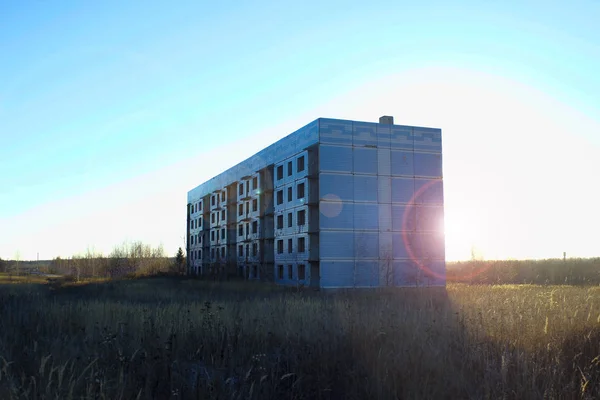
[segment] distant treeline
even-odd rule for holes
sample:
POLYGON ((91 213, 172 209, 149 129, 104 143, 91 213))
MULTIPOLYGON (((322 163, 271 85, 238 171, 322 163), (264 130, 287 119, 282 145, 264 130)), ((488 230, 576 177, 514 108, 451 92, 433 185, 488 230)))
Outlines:
POLYGON ((447 281, 474 284, 521 284, 578 285, 600 285, 600 258, 591 258, 585 259, 576 258, 572 259, 518 260, 481 261, 447 262, 447 281))
MULTIPOLYGON (((185 258, 182 251, 176 257, 168 257, 161 246, 154 248, 139 242, 121 244, 107 256, 89 250, 84 253, 65 259, 58 257, 52 260, 28 261, 0 260, 0 272, 20 274, 27 274, 33 271, 50 274, 68 275, 77 278, 115 278, 133 275, 181 274, 185 273, 185 258)), ((452 282, 472 284, 518 284, 569 285, 600 285, 600 257, 586 259, 576 258, 566 259, 473 261, 447 262, 447 282, 452 282)))
POLYGON ((55 274, 73 276, 78 280, 84 278, 116 278, 134 275, 155 275, 163 273, 182 274, 185 269, 185 260, 181 249, 176 257, 168 257, 161 245, 155 248, 140 242, 126 242, 114 248, 112 252, 107 256, 89 249, 85 253, 66 258, 57 257, 49 261, 18 261, 14 260, 6 261, 0 260, 0 272, 20 275, 35 273, 55 274))

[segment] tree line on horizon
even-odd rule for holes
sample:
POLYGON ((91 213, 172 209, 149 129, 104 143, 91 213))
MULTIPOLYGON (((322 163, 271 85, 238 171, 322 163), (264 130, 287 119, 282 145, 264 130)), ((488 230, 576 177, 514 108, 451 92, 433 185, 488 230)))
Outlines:
POLYGON ((180 247, 175 257, 169 257, 162 246, 153 247, 140 241, 126 242, 114 247, 108 256, 89 248, 83 253, 76 254, 69 258, 56 257, 50 261, 40 262, 31 261, 27 262, 14 260, 8 261, 0 259, 0 272, 21 274, 22 273, 30 273, 35 270, 41 273, 71 276, 78 280, 85 278, 106 278, 110 279, 131 276, 170 274, 182 275, 185 271, 185 255, 180 247))
POLYGON ((472 284, 530 284, 553 285, 600 285, 600 257, 593 258, 548 259, 540 260, 499 260, 491 261, 475 260, 447 263, 447 282, 452 282, 472 284))

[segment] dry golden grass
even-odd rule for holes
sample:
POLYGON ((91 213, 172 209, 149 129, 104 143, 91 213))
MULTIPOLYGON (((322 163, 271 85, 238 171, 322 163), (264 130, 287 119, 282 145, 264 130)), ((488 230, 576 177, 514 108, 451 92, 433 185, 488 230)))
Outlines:
POLYGON ((277 399, 483 399, 591 399, 600 397, 600 287, 486 286, 449 285, 448 290, 418 289, 343 292, 293 292, 267 284, 237 283, 214 283, 183 279, 158 278, 55 288, 44 285, 0 285, 0 399, 49 398, 166 399, 170 398, 277 399))

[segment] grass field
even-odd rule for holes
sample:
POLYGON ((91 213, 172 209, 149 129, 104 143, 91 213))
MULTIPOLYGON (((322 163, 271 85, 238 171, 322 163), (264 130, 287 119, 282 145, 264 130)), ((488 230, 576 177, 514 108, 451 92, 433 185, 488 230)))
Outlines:
POLYGON ((268 285, 241 282, 215 283, 186 279, 152 278, 66 286, 31 284, 0 284, 0 399, 34 398, 177 399, 201 398, 246 399, 579 399, 600 398, 600 287, 541 286, 513 285, 487 286, 449 285, 447 290, 414 289, 326 293, 310 291, 299 293, 268 285))

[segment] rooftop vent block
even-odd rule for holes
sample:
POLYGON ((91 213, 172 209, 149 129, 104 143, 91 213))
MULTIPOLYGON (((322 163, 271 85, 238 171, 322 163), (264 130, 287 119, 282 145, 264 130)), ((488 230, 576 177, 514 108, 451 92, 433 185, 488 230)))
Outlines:
POLYGON ((393 117, 394 116, 381 116, 379 119, 379 123, 382 124, 388 124, 392 125, 394 124, 393 117))

